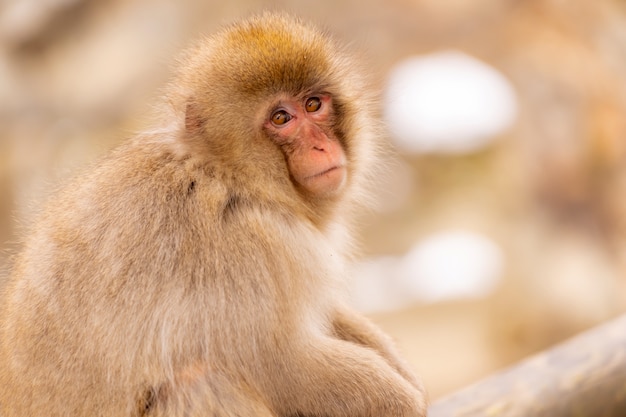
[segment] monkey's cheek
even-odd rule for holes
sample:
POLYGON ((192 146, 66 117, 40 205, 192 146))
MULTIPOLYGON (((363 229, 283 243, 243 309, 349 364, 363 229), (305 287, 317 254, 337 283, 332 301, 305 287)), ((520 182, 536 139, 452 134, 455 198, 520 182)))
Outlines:
POLYGON ((333 196, 341 192, 345 186, 347 176, 345 167, 335 167, 323 172, 303 179, 299 184, 310 193, 319 197, 328 197, 333 196))

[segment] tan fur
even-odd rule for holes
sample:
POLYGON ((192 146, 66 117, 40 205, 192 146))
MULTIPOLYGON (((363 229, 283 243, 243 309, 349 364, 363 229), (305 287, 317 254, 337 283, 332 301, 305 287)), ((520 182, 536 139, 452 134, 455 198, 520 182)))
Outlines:
POLYGON ((329 37, 287 15, 265 14, 231 26, 198 44, 186 57, 166 96, 172 118, 165 127, 132 139, 72 183, 50 201, 17 260, 3 300, 0 327, 0 416, 5 417, 48 416, 332 416, 424 416, 425 408, 422 386, 398 357, 388 339, 363 318, 345 308, 339 296, 350 250, 346 219, 360 199, 375 146, 368 97, 345 56, 329 37), (275 96, 306 94, 322 90, 331 93, 336 104, 334 126, 348 159, 348 191, 331 198, 305 194, 291 181, 284 154, 259 128, 275 96))

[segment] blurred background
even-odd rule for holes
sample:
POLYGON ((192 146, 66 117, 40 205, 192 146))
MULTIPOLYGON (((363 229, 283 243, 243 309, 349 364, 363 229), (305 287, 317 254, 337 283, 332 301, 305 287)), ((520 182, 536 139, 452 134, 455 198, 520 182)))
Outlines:
POLYGON ((56 184, 143 127, 180 49, 200 34, 213 32, 225 23, 261 10, 287 10, 321 24, 359 51, 381 94, 381 116, 388 125, 386 140, 397 150, 398 162, 391 167, 376 208, 359 223, 364 256, 354 269, 353 302, 396 339, 435 399, 559 341, 626 311, 626 39, 626 2, 622 0, 335 0, 300 1, 100 0, 1 0, 0 13, 0 270, 6 270, 19 241, 21 225, 28 225, 41 202, 56 184))

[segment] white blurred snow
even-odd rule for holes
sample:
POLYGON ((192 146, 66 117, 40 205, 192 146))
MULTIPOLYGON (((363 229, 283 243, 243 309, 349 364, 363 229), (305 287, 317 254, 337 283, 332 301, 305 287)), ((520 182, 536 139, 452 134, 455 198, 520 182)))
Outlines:
POLYGON ((492 142, 494 138, 512 125, 517 115, 517 101, 514 89, 509 81, 496 69, 466 54, 456 51, 444 51, 422 56, 411 57, 399 63, 390 73, 385 98, 385 118, 397 146, 403 151, 419 153, 465 153, 480 149, 492 142))
POLYGON ((452 230, 437 233, 427 237, 419 242, 402 257, 380 257, 363 261, 356 267, 351 298, 356 308, 368 312, 392 310, 419 303, 431 303, 448 300, 481 298, 489 295, 496 287, 502 278, 505 266, 504 255, 500 247, 487 237, 473 232, 452 230))

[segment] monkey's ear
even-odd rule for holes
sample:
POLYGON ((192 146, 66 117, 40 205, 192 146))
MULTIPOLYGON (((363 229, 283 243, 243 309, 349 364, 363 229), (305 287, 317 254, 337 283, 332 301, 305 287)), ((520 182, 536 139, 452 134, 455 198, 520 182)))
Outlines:
POLYGON ((200 133, 203 126, 203 122, 199 108, 199 106, 194 101, 189 101, 186 106, 185 113, 185 129, 188 134, 195 135, 200 133))

